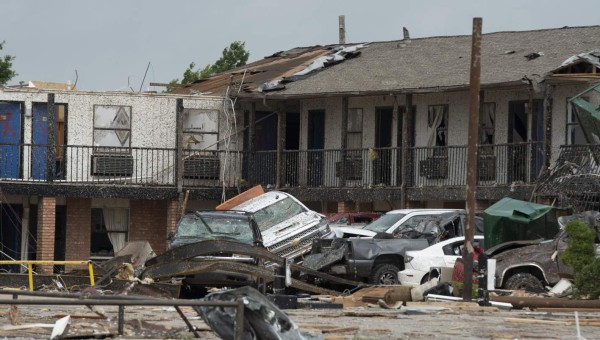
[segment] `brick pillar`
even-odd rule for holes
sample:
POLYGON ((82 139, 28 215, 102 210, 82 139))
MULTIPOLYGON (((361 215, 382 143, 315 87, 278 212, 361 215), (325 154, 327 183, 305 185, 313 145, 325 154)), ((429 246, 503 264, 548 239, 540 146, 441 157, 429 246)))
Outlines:
MULTIPOLYGON (((55 233, 56 209, 56 197, 40 197, 38 203, 38 215, 37 248, 37 260, 54 260, 55 233)), ((49 265, 42 266, 38 266, 36 270, 41 274, 51 274, 53 271, 53 266, 49 265)))
POLYGON ((342 202, 338 202, 337 212, 340 213, 350 212, 354 212, 355 210, 355 202, 351 201, 344 201, 342 202))
MULTIPOLYGON (((66 237, 66 247, 65 256, 66 260, 88 260, 90 256, 91 240, 91 199, 87 198, 67 198, 66 202, 67 206, 66 237)), ((85 267, 79 266, 67 266, 66 270, 77 269, 82 269, 85 267)))
POLYGON ((166 229, 166 235, 167 235, 171 232, 176 232, 177 223, 179 218, 179 210, 178 212, 179 205, 178 201, 171 201, 167 203, 166 229))
POLYGON ((149 242, 155 253, 159 255, 163 253, 166 249, 167 219, 167 209, 171 202, 151 200, 130 200, 130 218, 129 241, 140 241, 145 240, 149 242))

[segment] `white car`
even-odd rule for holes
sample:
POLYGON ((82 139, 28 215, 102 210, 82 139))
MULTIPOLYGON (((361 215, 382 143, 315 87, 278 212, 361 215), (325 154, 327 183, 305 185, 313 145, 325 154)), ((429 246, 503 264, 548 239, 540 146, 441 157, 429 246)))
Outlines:
POLYGON ((378 233, 386 233, 394 235, 402 229, 407 227, 414 228, 423 220, 431 216, 454 212, 465 212, 461 209, 399 209, 390 211, 367 225, 363 228, 341 227, 334 229, 336 237, 343 238, 353 237, 370 238, 374 237, 378 233))
MULTIPOLYGON (((410 285, 414 286, 422 284, 428 281, 431 268, 437 269, 440 268, 453 268, 457 259, 462 256, 462 252, 464 245, 464 236, 452 238, 435 244, 422 250, 416 251, 407 251, 405 258, 405 269, 399 272, 398 276, 399 280, 402 285, 410 285)), ((481 235, 474 235, 475 245, 482 246, 484 237, 481 235)))

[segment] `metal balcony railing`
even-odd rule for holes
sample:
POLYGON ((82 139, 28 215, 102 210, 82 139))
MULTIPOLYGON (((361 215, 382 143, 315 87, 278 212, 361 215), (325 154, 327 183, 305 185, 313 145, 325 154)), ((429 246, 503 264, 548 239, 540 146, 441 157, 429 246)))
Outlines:
MULTIPOLYGON (((413 147, 407 149, 406 179, 402 179, 402 148, 378 148, 347 150, 336 149, 322 150, 285 150, 282 155, 280 183, 282 187, 347 188, 398 187, 405 181, 407 187, 427 187, 464 186, 466 182, 467 146, 450 146, 446 147, 413 147)), ((178 174, 177 150, 169 148, 114 148, 70 145, 51 148, 45 145, 19 144, 0 144, 0 181, 75 183, 157 186, 176 187, 178 174)), ((181 179, 185 187, 233 187, 246 184, 260 184, 273 187, 277 181, 277 151, 259 151, 252 153, 243 151, 205 150, 183 150, 181 179)), ((478 146, 478 186, 509 185, 513 183, 531 184, 536 180, 543 163, 542 142, 487 145, 478 146)))

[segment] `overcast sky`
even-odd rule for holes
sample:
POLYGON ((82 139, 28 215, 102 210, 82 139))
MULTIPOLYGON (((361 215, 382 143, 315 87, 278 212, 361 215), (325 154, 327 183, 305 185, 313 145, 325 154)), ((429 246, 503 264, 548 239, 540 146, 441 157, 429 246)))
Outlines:
POLYGON ((222 49, 235 40, 244 41, 250 53, 250 62, 279 51, 299 46, 324 45, 338 42, 338 15, 346 15, 346 38, 348 43, 402 39, 402 26, 409 28, 411 38, 447 35, 471 35, 473 17, 483 17, 483 33, 493 32, 594 25, 600 24, 600 0, 579 0, 573 8, 569 2, 554 0, 380 0, 236 0, 145 0, 141 1, 115 0, 90 1, 74 0, 37 1, 23 0, 1 0, 0 5, 0 41, 6 41, 0 56, 7 54, 15 56, 14 69, 18 74, 9 84, 32 80, 60 82, 75 81, 75 69, 78 74, 77 88, 81 90, 139 90, 147 65, 151 63, 143 88, 147 90, 149 82, 168 82, 175 78, 181 78, 184 71, 192 61, 201 66, 212 63, 221 56, 222 49))

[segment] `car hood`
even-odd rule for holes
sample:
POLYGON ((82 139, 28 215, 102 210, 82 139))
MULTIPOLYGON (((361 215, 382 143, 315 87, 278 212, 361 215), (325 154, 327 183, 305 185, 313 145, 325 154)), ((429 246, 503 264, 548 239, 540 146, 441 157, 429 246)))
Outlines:
POLYGON ((541 241, 536 244, 533 244, 514 249, 510 249, 503 252, 497 253, 492 257, 498 262, 507 261, 511 263, 534 261, 539 262, 546 257, 550 258, 556 249, 556 243, 552 240, 548 240, 546 241, 541 241))
POLYGON ((338 238, 349 238, 353 237, 368 238, 373 238, 377 233, 373 232, 373 231, 362 229, 350 227, 341 227, 333 229, 333 230, 338 238))
POLYGON ((270 245, 284 239, 286 239, 307 229, 320 223, 323 218, 322 215, 312 211, 307 211, 292 217, 262 232, 263 242, 266 246, 270 245))
POLYGON ((486 250, 485 253, 488 257, 491 257, 507 251, 513 250, 519 248, 535 245, 537 245, 543 242, 543 239, 539 239, 535 240, 512 241, 499 244, 491 248, 486 250))

